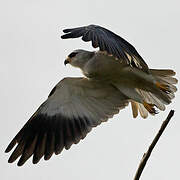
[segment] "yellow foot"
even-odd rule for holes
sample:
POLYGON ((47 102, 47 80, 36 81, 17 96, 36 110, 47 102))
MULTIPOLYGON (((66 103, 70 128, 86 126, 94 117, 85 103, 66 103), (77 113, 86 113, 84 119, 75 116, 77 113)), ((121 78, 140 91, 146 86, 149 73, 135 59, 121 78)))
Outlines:
POLYGON ((143 104, 146 109, 149 113, 154 115, 158 113, 158 112, 154 107, 155 105, 154 104, 150 104, 146 102, 143 102, 143 104))
POLYGON ((169 86, 168 85, 157 82, 156 81, 156 86, 161 90, 164 92, 168 93, 172 92, 169 90, 169 86))

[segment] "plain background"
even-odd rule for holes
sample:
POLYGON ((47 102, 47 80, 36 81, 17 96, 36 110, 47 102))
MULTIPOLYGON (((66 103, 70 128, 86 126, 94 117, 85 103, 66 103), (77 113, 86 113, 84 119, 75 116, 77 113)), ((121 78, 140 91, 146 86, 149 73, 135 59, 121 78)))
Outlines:
POLYGON ((149 1, 143 0, 129 1, 131 0, 122 1, 82 0, 76 1, 60 0, 56 1, 36 0, 19 0, 13 1, 7 0, 0 2, 0 77, 1 84, 0 103, 1 118, 0 135, 1 144, 0 149, 0 169, 1 175, 0 179, 7 180, 14 178, 19 180, 40 179, 59 179, 98 180, 119 179, 128 180, 133 179, 133 177, 143 154, 147 149, 163 121, 171 109, 176 109, 175 116, 174 116, 154 150, 147 164, 142 176, 143 180, 152 180, 161 179, 165 180, 176 179, 180 179, 180 140, 180 123, 179 119, 180 113, 179 109, 180 103, 180 99, 179 92, 176 93, 176 97, 172 104, 167 107, 166 111, 160 113, 154 117, 150 116, 145 121, 141 118, 133 119, 130 107, 128 107, 106 123, 96 128, 82 141, 77 145, 73 145, 69 151, 64 150, 62 155, 54 156, 48 161, 41 160, 39 164, 33 166, 31 158, 23 167, 17 167, 16 163, 10 164, 7 161, 10 154, 5 154, 4 151, 10 141, 25 123, 38 107, 47 97, 50 91, 58 81, 67 76, 82 76, 79 70, 69 66, 65 67, 63 62, 67 55, 75 49, 80 48, 89 50, 93 49, 90 43, 84 43, 80 39, 74 40, 61 40, 62 29, 66 28, 92 24, 99 24, 115 32, 133 44, 151 68, 173 68, 177 73, 177 78, 179 78, 180 60, 179 54, 180 50, 180 5, 179 0, 153 0, 149 1))

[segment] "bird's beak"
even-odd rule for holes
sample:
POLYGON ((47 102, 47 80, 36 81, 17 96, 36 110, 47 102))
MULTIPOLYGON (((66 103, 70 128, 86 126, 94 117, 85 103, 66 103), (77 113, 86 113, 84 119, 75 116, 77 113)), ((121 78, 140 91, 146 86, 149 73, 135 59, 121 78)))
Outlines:
POLYGON ((69 63, 70 63, 71 58, 68 57, 64 62, 64 65, 68 64, 69 63))

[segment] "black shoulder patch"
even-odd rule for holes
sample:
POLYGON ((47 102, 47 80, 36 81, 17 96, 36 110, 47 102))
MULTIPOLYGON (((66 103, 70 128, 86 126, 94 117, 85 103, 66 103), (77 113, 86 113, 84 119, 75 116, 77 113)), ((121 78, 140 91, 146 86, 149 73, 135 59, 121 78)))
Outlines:
POLYGON ((54 94, 54 93, 56 90, 56 85, 51 91, 49 95, 47 96, 49 97, 54 94))

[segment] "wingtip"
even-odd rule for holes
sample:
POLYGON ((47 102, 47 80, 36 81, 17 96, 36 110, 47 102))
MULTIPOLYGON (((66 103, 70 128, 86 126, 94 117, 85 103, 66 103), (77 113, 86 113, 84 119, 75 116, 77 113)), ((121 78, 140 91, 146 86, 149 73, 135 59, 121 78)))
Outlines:
POLYGON ((66 39, 71 38, 69 36, 69 32, 68 34, 65 34, 61 36, 61 39, 66 39))
POLYGON ((12 150, 7 147, 4 152, 7 153, 8 153, 12 150))
POLYGON ((45 154, 44 159, 45 160, 47 161, 48 160, 52 157, 53 153, 49 153, 51 154, 45 154))
POLYGON ((32 164, 33 162, 33 164, 37 164, 40 160, 42 158, 40 158, 33 156, 32 164))
MULTIPOLYGON (((69 33, 70 31, 70 29, 63 29, 63 31, 62 29, 63 33, 69 33)), ((61 39, 66 39, 66 34, 63 34, 61 37, 61 39)))
POLYGON ((15 161, 13 157, 11 155, 9 159, 8 158, 8 163, 13 163, 15 161))
POLYGON ((66 33, 70 32, 72 30, 70 29, 63 29, 63 32, 66 33))
POLYGON ((8 153, 12 150, 16 143, 16 140, 12 140, 8 146, 5 150, 5 153, 8 153))
POLYGON ((17 166, 22 167, 20 166, 24 166, 22 165, 26 162, 24 161, 20 160, 22 161, 19 160, 17 164, 17 166))
POLYGON ((64 35, 63 36, 62 34, 61 39, 64 39, 64 35))

